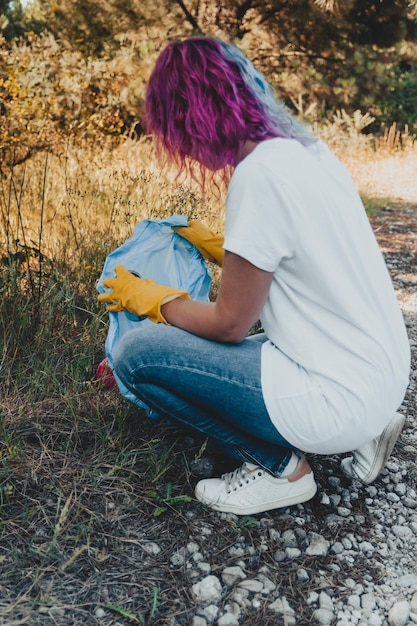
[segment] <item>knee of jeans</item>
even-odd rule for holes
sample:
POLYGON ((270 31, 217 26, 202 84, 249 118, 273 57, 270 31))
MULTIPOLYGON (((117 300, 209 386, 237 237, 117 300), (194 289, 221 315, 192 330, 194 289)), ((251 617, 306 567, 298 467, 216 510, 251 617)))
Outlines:
POLYGON ((113 367, 116 373, 119 377, 123 378, 122 371, 123 373, 123 367, 126 363, 128 356, 129 347, 130 343, 128 338, 129 332, 120 339, 112 355, 113 367))
POLYGON ((153 326, 149 326, 144 328, 129 330, 120 338, 112 354, 113 367, 117 375, 123 380, 125 371, 127 371, 134 361, 137 367, 141 360, 141 352, 144 354, 151 349, 152 343, 152 336, 153 326))

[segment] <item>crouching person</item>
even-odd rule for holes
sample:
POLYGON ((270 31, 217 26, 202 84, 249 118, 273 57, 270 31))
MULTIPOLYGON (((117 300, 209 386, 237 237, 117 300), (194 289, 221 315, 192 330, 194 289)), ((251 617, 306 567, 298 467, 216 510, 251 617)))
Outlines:
POLYGON ((201 169, 207 182, 211 172, 222 172, 228 184, 224 241, 196 221, 177 231, 196 245, 204 255, 222 265, 221 282, 216 302, 196 302, 183 292, 135 277, 121 267, 104 285, 110 290, 98 297, 111 310, 128 310, 157 322, 124 335, 115 356, 115 371, 129 390, 159 414, 209 437, 219 448, 239 462, 239 468, 220 477, 201 480, 196 487, 196 497, 215 510, 247 515, 304 502, 314 496, 317 485, 304 453, 331 454, 353 451, 343 462, 344 472, 369 484, 380 474, 404 424, 398 411, 408 383, 410 356, 405 326, 388 273, 359 196, 347 171, 326 146, 278 104, 266 80, 236 47, 213 38, 196 37, 168 45, 159 56, 149 82, 146 99, 146 122, 160 149, 181 171, 201 169), (265 332, 248 338, 248 331, 259 318, 265 332))

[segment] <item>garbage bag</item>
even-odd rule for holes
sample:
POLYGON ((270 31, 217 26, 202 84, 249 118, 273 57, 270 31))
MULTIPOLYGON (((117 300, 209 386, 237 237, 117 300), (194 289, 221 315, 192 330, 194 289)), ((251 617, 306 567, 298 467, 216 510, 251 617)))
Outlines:
MULTIPOLYGON (((106 257, 100 277, 97 284, 98 293, 106 292, 103 283, 106 278, 115 276, 114 267, 120 263, 130 271, 144 278, 151 278, 157 283, 189 292, 193 300, 208 301, 211 284, 211 274, 205 260, 195 246, 172 230, 171 226, 187 226, 188 222, 186 217, 181 215, 159 220, 142 220, 134 229, 133 236, 106 257)), ((109 312, 109 327, 105 343, 106 365, 113 370, 113 358, 116 347, 122 336, 131 329, 154 323, 145 317, 140 317, 127 311, 117 312, 109 312)), ((146 410, 153 420, 159 417, 122 384, 121 380, 112 372, 120 392, 125 398, 146 410)))

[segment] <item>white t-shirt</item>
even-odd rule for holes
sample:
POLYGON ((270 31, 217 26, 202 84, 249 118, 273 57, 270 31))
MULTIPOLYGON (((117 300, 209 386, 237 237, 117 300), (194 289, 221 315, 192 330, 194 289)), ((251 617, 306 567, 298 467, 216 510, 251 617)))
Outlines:
POLYGON ((274 274, 267 300, 260 316, 268 340, 262 347, 262 385, 265 402, 272 421, 289 443, 306 452, 330 454, 353 450, 381 433, 403 400, 408 381, 410 359, 409 344, 403 319, 387 269, 357 191, 347 170, 320 140, 306 148, 295 140, 277 138, 262 142, 235 168, 228 190, 224 247, 262 269, 274 274))

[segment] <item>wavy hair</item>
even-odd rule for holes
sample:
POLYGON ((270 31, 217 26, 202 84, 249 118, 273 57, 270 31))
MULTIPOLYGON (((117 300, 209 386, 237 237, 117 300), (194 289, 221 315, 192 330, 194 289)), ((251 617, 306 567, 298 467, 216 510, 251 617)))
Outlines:
POLYGON ((288 111, 284 105, 276 100, 272 89, 265 78, 239 49, 232 45, 211 37, 192 37, 180 42, 172 42, 160 53, 148 83, 145 102, 145 123, 148 130, 155 135, 159 155, 164 151, 170 162, 175 162, 181 171, 187 168, 187 160, 197 161, 203 168, 215 171, 235 166, 239 146, 246 140, 260 141, 275 137, 294 138, 306 146, 316 140, 306 127, 297 121, 288 111))

